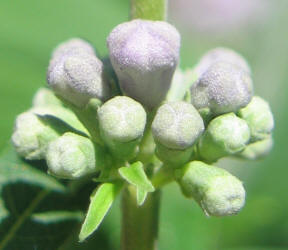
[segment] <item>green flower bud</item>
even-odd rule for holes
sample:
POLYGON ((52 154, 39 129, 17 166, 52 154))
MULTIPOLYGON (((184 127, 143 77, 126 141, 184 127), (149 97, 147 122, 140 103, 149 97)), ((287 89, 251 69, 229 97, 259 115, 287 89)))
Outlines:
POLYGON ((51 90, 47 88, 40 88, 36 93, 33 98, 33 102, 32 102, 34 107, 38 106, 42 106, 53 105, 61 106, 63 105, 61 101, 57 98, 51 90))
POLYGON ((68 101, 79 107, 83 107, 88 103, 91 98, 97 98, 104 100, 107 98, 109 90, 109 86, 105 83, 102 77, 103 69, 103 64, 95 55, 86 53, 72 53, 71 53, 58 56, 50 62, 47 75, 47 80, 49 84, 52 88, 55 93, 63 98, 68 101))
POLYGON ((164 104, 158 109, 155 117, 152 124, 152 133, 155 141, 170 149, 183 150, 191 147, 200 136, 204 130, 204 126, 202 118, 192 104, 180 101, 181 102, 173 102, 164 104))
POLYGON ((248 126, 246 122, 238 117, 233 113, 223 115, 219 116, 211 121, 208 126, 205 132, 201 138, 198 145, 198 152, 203 159, 212 162, 217 160, 222 157, 237 153, 243 150, 249 141, 250 137, 250 131, 248 126))
POLYGON ((271 150, 273 146, 273 140, 271 134, 268 138, 248 144, 245 148, 238 156, 250 160, 255 160, 263 157, 267 155, 271 150))
POLYGON ((16 120, 12 137, 12 142, 15 149, 18 154, 28 160, 37 160, 44 159, 47 146, 49 142, 55 139, 59 136, 58 133, 51 128, 47 125, 42 122, 33 112, 29 111, 21 114, 16 118, 16 120))
POLYGON ((245 120, 250 128, 251 132, 251 140, 253 141, 262 140, 270 136, 270 134, 272 131, 274 127, 274 121, 272 112, 268 103, 260 97, 256 96, 254 96, 249 104, 244 108, 239 111, 238 114, 241 118, 245 120))
POLYGON ((212 113, 217 115, 220 114, 237 111, 241 108, 246 106, 251 100, 253 94, 253 90, 252 81, 250 76, 247 72, 236 66, 230 63, 222 62, 218 62, 211 65, 200 77, 191 87, 191 94, 192 104, 199 110, 205 108, 209 108, 212 113))
POLYGON ((184 195, 188 197, 193 197, 198 203, 207 215, 214 216, 224 216, 237 214, 245 204, 245 191, 241 181, 223 169, 217 167, 211 166, 199 161, 192 161, 184 166, 183 168, 175 171, 175 175, 184 195))
POLYGON ((83 176, 94 172, 99 169, 96 168, 98 162, 94 163, 99 159, 95 159, 95 153, 93 144, 88 138, 69 132, 65 133, 65 134, 49 143, 47 150, 46 158, 48 167, 48 172, 53 175, 59 178, 63 178, 70 179, 78 178, 83 176))
POLYGON ((204 54, 200 61, 196 67, 196 69, 195 69, 198 74, 198 76, 202 75, 210 66, 218 62, 226 62, 234 65, 237 66, 242 69, 248 73, 252 73, 249 65, 247 62, 241 55, 234 51, 228 48, 224 48, 220 47, 211 50, 204 54))
POLYGON ((107 40, 108 50, 109 48, 111 62, 118 77, 121 88, 125 94, 138 101, 148 108, 151 109, 160 104, 164 99, 170 87, 173 74, 177 65, 179 58, 180 36, 177 30, 171 25, 165 22, 159 21, 151 21, 138 19, 123 23, 112 30, 107 40))
POLYGON ((156 148, 156 154, 159 159, 163 162, 170 167, 176 168, 180 166, 182 166, 186 163, 189 162, 193 154, 193 147, 190 147, 186 149, 180 150, 174 149, 170 149, 164 146, 163 146, 159 143, 157 143, 156 148))
POLYGON ((116 155, 120 156, 129 155, 131 152, 139 142, 144 132, 146 121, 146 113, 143 107, 139 103, 132 99, 128 97, 122 96, 117 96, 104 103, 98 110, 98 115, 100 131, 103 139, 110 148, 116 155))

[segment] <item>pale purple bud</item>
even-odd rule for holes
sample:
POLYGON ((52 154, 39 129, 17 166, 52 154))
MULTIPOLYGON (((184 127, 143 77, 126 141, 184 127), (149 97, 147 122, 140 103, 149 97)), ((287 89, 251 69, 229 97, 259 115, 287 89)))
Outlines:
POLYGON ((73 38, 60 44, 53 50, 52 54, 52 58, 59 57, 60 55, 60 57, 66 54, 72 54, 70 53, 77 54, 81 54, 85 53, 95 55, 95 51, 92 45, 86 41, 82 39, 78 38, 73 38))
POLYGON ((88 103, 91 98, 97 98, 102 100, 106 99, 109 91, 108 86, 104 81, 102 76, 103 72, 103 65, 101 61, 94 55, 85 53, 79 54, 72 54, 63 55, 57 59, 57 62, 48 69, 47 80, 49 84, 57 95, 61 96, 61 97, 79 107, 83 107, 88 103))
POLYGON ((152 108, 160 104, 165 97, 171 84, 172 77, 179 59, 180 36, 177 30, 171 25, 162 21, 150 21, 137 19, 129 22, 123 23, 114 28, 107 39, 107 43, 110 54, 110 58, 120 83, 121 88, 124 93, 138 101, 148 108, 152 108))
POLYGON ((253 93, 253 86, 251 77, 249 73, 239 67, 227 62, 217 62, 210 66, 191 87, 191 96, 192 104, 199 110, 207 108, 215 115, 231 112, 235 112, 244 107, 251 101, 253 93))
POLYGON ((211 50, 204 54, 197 65, 195 69, 198 75, 199 76, 200 76, 213 64, 217 62, 225 62, 230 63, 240 68, 249 73, 251 73, 251 70, 249 65, 245 59, 238 53, 232 50, 233 49, 219 47, 211 50))

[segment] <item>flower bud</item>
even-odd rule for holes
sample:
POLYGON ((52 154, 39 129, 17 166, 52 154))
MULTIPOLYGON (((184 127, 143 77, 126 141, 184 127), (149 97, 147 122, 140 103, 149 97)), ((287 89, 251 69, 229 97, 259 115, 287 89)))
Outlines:
POLYGON ((218 62, 211 65, 200 77, 191 87, 191 95, 192 103, 198 110, 206 108, 209 108, 212 113, 217 115, 225 113, 238 111, 240 108, 244 107, 249 103, 251 99, 253 94, 253 90, 252 81, 250 75, 245 71, 237 66, 230 63, 224 62, 218 62))
POLYGON ((215 161, 222 157, 237 153, 243 150, 249 141, 250 137, 250 131, 248 126, 246 122, 238 117, 233 113, 223 115, 219 116, 211 121, 208 126, 205 132, 201 138, 198 145, 198 152, 201 157, 205 160, 210 161, 215 161))
POLYGON ((97 170, 96 166, 98 159, 95 159, 95 153, 93 144, 88 138, 69 132, 65 133, 65 134, 49 143, 47 150, 46 158, 48 167, 48 172, 53 175, 59 178, 63 178, 70 179, 78 178, 83 176, 94 172, 97 170))
POLYGON ((241 181, 223 169, 217 167, 211 166, 199 161, 192 161, 184 166, 183 168, 175 171, 175 175, 184 195, 188 197, 193 197, 198 203, 207 215, 214 216, 224 216, 237 214, 245 204, 245 191, 241 181))
POLYGON ((224 62, 232 64, 242 69, 248 73, 252 73, 250 67, 247 62, 241 55, 234 51, 228 48, 224 48, 220 47, 211 50, 204 54, 200 61, 196 67, 196 71, 198 75, 199 76, 200 76, 212 65, 218 62, 224 62))
POLYGON ((269 104, 263 99, 261 97, 255 96, 254 96, 249 104, 244 108, 240 110, 239 110, 238 114, 241 118, 245 120, 250 128, 251 134, 251 140, 254 141, 262 140, 270 136, 270 134, 272 131, 274 127, 274 122, 273 115, 270 108, 269 104))
POLYGON ((98 98, 102 100, 106 99, 108 94, 109 89, 108 85, 104 82, 102 77, 103 69, 103 64, 95 55, 86 53, 69 53, 58 57, 50 62, 47 75, 47 80, 49 84, 57 95, 61 96, 61 97, 79 107, 83 107, 88 103, 91 98, 98 98))
POLYGON ((170 149, 164 146, 163 146, 159 143, 157 143, 156 148, 156 154, 158 158, 170 168, 179 168, 177 167, 182 166, 186 163, 189 162, 191 158, 193 155, 193 147, 188 147, 190 148, 180 150, 174 149, 170 149))
POLYGON ((238 156, 242 157, 242 158, 250 160, 254 160, 259 159, 267 155, 271 150, 273 146, 273 139, 271 135, 268 138, 258 141, 248 144, 242 152, 240 152, 238 156))
POLYGON ((173 102, 164 104, 158 109, 155 117, 152 124, 152 133, 155 141, 170 149, 183 150, 188 148, 192 146, 202 133, 204 130, 204 126, 203 121, 197 110, 192 106, 194 105, 181 101, 177 102, 173 102))
POLYGON ((54 105, 61 106, 63 105, 61 101, 57 98, 51 90, 47 88, 40 88, 36 93, 33 98, 33 102, 32 102, 34 107, 39 106, 43 106, 54 105))
POLYGON ((100 131, 103 139, 109 147, 116 155, 120 156, 129 155, 135 148, 142 136, 144 132, 146 121, 146 113, 143 107, 139 103, 132 99, 128 97, 122 96, 117 96, 104 103, 98 110, 98 115, 100 131))
POLYGON ((82 39, 78 38, 73 38, 58 45, 54 50, 52 54, 52 59, 56 58, 57 57, 62 57, 63 55, 72 54, 88 54, 95 55, 95 51, 92 45, 86 41, 82 39))
POLYGON ((31 111, 27 111, 19 115, 16 119, 14 130, 12 137, 12 142, 15 149, 18 154, 28 160, 37 160, 44 159, 47 146, 49 142, 55 139, 59 136, 57 132, 44 123, 31 111))
POLYGON ((165 22, 159 21, 151 21, 138 19, 129 22, 123 23, 114 28, 107 39, 107 43, 110 54, 110 58, 120 83, 121 88, 125 94, 140 102, 146 107, 150 109, 160 104, 164 99, 170 87, 173 74, 177 65, 179 58, 180 36, 177 30, 171 25, 165 22))

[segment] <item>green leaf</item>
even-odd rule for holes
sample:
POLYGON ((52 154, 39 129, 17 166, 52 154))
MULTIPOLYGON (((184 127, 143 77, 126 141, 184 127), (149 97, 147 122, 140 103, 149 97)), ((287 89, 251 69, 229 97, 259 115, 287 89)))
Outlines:
POLYGON ((137 203, 140 207, 143 204, 146 198, 148 192, 153 192, 156 190, 155 189, 150 181, 146 175, 146 174, 143 168, 143 164, 140 162, 136 162, 131 165, 127 167, 122 167, 118 170, 121 176, 129 183, 137 187, 137 203))
POLYGON ((73 220, 80 221, 83 219, 84 215, 81 211, 49 211, 45 212, 39 213, 34 213, 31 217, 32 220, 39 223, 46 224, 57 223, 69 220, 73 220))
POLYGON ((55 106, 56 107, 50 108, 52 109, 44 108, 46 109, 35 108, 34 112, 37 116, 43 123, 48 125, 50 126, 56 131, 60 134, 62 134, 66 132, 73 132, 83 136, 87 136, 88 135, 88 131, 86 129, 73 113, 69 110, 64 108, 55 106))
POLYGON ((82 242, 96 230, 102 221, 109 210, 111 206, 117 195, 121 189, 123 183, 103 183, 100 187, 95 189, 92 194, 90 198, 90 203, 86 217, 81 229, 79 236, 80 243, 82 242))
MULTIPOLYGON (((25 183, 37 186, 49 190, 57 192, 65 192, 65 186, 63 185, 54 178, 31 166, 25 163, 18 159, 11 146, 0 155, 0 196, 3 189, 5 185, 17 183, 25 183)), ((0 224, 3 219, 7 217, 9 213, 5 207, 3 199, 0 197, 0 224)))

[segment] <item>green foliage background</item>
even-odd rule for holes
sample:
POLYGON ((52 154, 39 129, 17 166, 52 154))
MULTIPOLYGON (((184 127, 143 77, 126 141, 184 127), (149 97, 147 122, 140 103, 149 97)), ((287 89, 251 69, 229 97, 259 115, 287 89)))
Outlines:
MULTIPOLYGON (((207 218, 196 204, 182 197, 177 185, 171 185, 164 189, 161 211, 160 236, 160 250, 190 249, 205 250, 225 249, 234 250, 257 250, 288 249, 288 202, 287 195, 288 187, 287 180, 288 170, 287 166, 288 88, 288 34, 287 30, 288 20, 288 2, 284 0, 274 0, 275 8, 261 25, 234 30, 227 33, 210 35, 189 31, 182 27, 176 19, 169 19, 182 32, 181 66, 185 68, 194 65, 199 57, 207 50, 220 45, 230 47, 242 53, 249 61, 254 72, 255 92, 270 101, 275 116, 276 128, 274 133, 275 145, 273 151, 266 159, 255 162, 241 162, 234 160, 221 161, 219 165, 226 167, 243 181, 247 191, 247 204, 238 216, 226 218, 207 218)), ((74 36, 79 36, 90 40, 96 47, 100 55, 105 55, 107 51, 105 41, 107 36, 113 27, 128 19, 129 5, 128 0, 52 0, 48 1, 30 0, 0 0, 0 148, 2 152, 7 147, 16 115, 29 108, 33 94, 37 89, 45 84, 45 77, 51 50, 60 42, 74 36)), ((82 245, 77 244, 70 236, 78 232, 77 223, 73 220, 56 225, 44 226, 27 218, 5 249, 59 249, 86 249, 119 249, 120 224, 119 201, 117 201, 101 228, 92 239, 82 245)), ((23 183, 11 182, 2 189, 2 198, 11 214, 0 226, 0 242, 40 190, 42 185, 27 185, 23 183)), ((37 207, 37 212, 62 209, 81 210, 88 206, 89 193, 94 187, 84 186, 78 193, 67 196, 51 192, 37 207)), ((9 167, 8 161, 1 161, 0 170, 9 167)), ((38 162, 35 167, 45 172, 45 166, 38 162)), ((0 182, 6 178, 5 171, 0 172, 0 182)), ((19 162, 13 155, 8 160, 14 158, 13 163, 19 162)))

